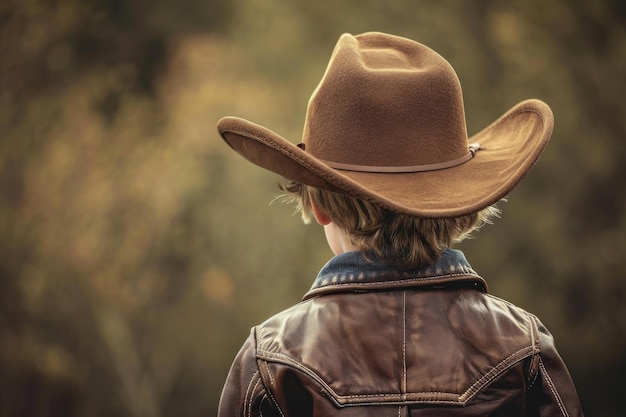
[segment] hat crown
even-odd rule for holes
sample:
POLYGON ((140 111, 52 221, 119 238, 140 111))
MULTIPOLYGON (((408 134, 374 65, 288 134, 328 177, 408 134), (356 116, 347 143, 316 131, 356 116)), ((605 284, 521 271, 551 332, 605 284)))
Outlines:
POLYGON ((459 158, 468 153, 468 142, 461 87, 457 75, 446 60, 430 48, 409 39, 373 32, 355 36, 347 34, 342 35, 332 55, 324 76, 309 101, 305 123, 303 137, 307 152, 324 161, 356 165, 397 167, 436 164, 459 158))

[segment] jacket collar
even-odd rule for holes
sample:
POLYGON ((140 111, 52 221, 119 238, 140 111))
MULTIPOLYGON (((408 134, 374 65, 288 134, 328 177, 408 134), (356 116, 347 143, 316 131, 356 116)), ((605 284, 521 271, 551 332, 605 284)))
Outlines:
POLYGON ((423 289, 436 289, 461 286, 473 288, 486 293, 488 288, 485 280, 474 271, 461 251, 452 249, 446 249, 435 263, 422 268, 407 270, 401 270, 391 266, 365 259, 360 252, 348 252, 334 257, 322 268, 309 292, 304 296, 304 300, 323 294, 335 292, 357 292, 398 288, 419 287, 423 289))

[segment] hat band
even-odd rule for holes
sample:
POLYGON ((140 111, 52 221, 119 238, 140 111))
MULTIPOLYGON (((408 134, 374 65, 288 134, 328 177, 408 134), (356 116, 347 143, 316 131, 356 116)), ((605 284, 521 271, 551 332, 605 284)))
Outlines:
POLYGON ((469 144, 469 149, 468 153, 459 158, 452 160, 439 163, 410 166, 372 166, 347 164, 322 160, 319 160, 334 169, 351 171, 377 173, 409 173, 431 171, 449 168, 460 165, 470 160, 480 148, 480 143, 469 144))

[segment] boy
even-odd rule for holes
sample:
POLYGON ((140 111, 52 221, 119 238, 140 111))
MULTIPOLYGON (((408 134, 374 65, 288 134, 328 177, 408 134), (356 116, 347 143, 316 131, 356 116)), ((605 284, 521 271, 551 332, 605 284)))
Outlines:
POLYGON ((537 100, 524 100, 468 141, 460 84, 454 71, 444 59, 429 48, 407 39, 380 33, 341 36, 323 78, 309 101, 302 143, 296 146, 271 131, 242 119, 228 117, 217 122, 222 139, 245 158, 290 180, 283 187, 285 199, 296 203, 306 221, 312 215, 325 230, 328 243, 336 256, 323 268, 303 301, 255 327, 232 365, 220 402, 219 416, 582 416, 574 385, 548 331, 536 317, 511 304, 487 294, 487 284, 471 267, 461 252, 449 247, 498 214, 494 205, 512 189, 536 162, 552 134, 553 114, 547 105, 537 100))

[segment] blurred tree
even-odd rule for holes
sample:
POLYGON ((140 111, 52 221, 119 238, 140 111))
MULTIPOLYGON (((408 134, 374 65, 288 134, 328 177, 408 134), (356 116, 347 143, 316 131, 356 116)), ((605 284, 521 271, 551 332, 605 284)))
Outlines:
MULTIPOLYGON (((152 416, 161 414, 161 399, 136 345, 129 310, 137 303, 135 285, 146 283, 141 271, 150 261, 150 242, 144 241, 141 248, 119 246, 129 242, 134 246, 143 239, 155 239, 143 228, 132 236, 128 231, 138 208, 130 193, 141 191, 143 179, 135 170, 141 170, 148 147, 164 142, 158 138, 158 85, 166 70, 174 37, 202 33, 220 33, 228 24, 234 2, 182 0, 178 2, 129 0, 91 1, 60 0, 56 1, 5 1, 0 3, 0 190, 2 194, 0 212, 0 282, 0 416, 84 415, 88 414, 152 416), (132 133, 106 135, 106 125, 113 126, 123 112, 127 124, 143 126, 127 130, 132 133), (127 189, 118 175, 125 171, 135 180, 133 191, 127 189), (135 106, 149 108, 137 117, 129 109, 129 100, 135 106), (146 250, 146 260, 137 259, 138 250, 146 250)), ((146 293, 153 293, 154 281, 146 293)))
POLYGON ((29 1, 7 0, 0 6, 0 20, 3 24, 0 29, 1 49, 4 58, 0 67, 0 84, 5 106, 14 105, 43 89, 62 88, 84 73, 106 69, 109 76, 116 80, 103 95, 96 107, 105 117, 112 118, 119 106, 120 95, 127 91, 151 95, 155 93, 156 84, 167 63, 170 43, 173 37, 196 33, 214 33, 226 30, 235 3, 224 0, 201 1, 197 0, 182 0, 175 2, 164 0, 149 1, 139 0, 97 0, 85 2, 77 0, 29 1))

